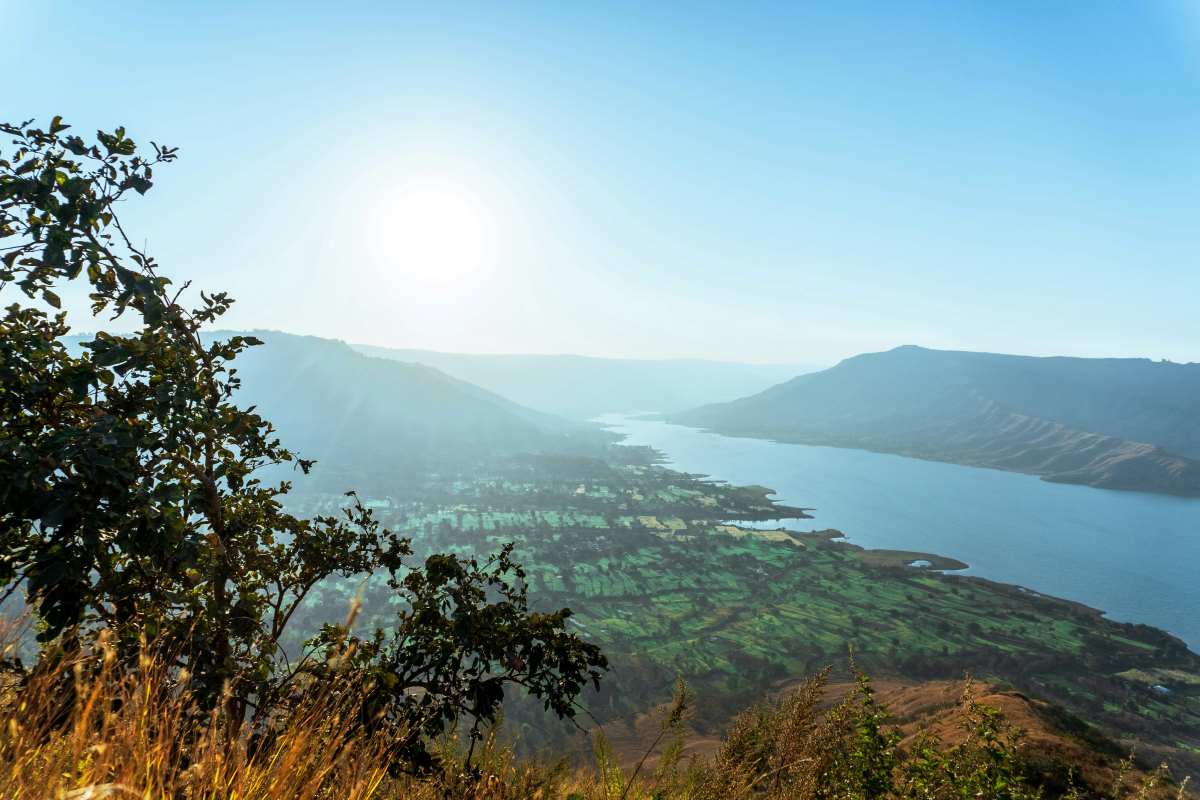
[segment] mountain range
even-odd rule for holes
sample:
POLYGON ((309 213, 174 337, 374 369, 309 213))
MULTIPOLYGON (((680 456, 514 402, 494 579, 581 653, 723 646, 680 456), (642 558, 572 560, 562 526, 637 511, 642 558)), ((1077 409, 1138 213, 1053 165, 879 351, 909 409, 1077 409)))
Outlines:
POLYGON ((1044 358, 906 347, 851 357, 828 369, 794 375, 801 367, 681 360, 649 361, 542 355, 473 355, 355 346, 338 340, 254 330, 265 346, 251 348, 235 362, 242 382, 238 403, 255 406, 276 425, 285 443, 305 457, 320 461, 325 478, 349 472, 388 480, 506 454, 541 452, 592 453, 610 441, 610 435, 583 421, 607 412, 666 410, 669 421, 730 435, 862 449, 1035 474, 1052 481, 1200 497, 1200 365, 1133 359, 1044 358), (740 392, 746 396, 716 403, 740 392))
POLYGON ((809 444, 848 447, 1035 474, 1047 480, 1200 497, 1200 365, 1133 359, 1046 358, 904 347, 849 358, 829 369, 797 377, 741 399, 668 415, 669 421, 726 434, 809 444))
MULTIPOLYGON (((264 345, 247 349, 234 364, 242 383, 235 400, 242 406, 252 405, 275 425, 284 443, 301 455, 319 461, 318 479, 352 472, 357 485, 365 474, 395 479, 508 454, 543 452, 593 454, 615 437, 585 420, 606 412, 673 409, 730 397, 770 385, 802 368, 689 360, 647 361, 608 359, 577 356, 472 355, 353 346, 339 340, 271 331, 236 332, 257 337, 264 345)), ((205 335, 208 340, 226 338, 235 332, 218 331, 205 335)), ((90 336, 70 336, 73 348, 90 336)))
POLYGON ((609 412, 672 412, 702 404, 734 399, 765 388, 799 374, 811 371, 816 367, 793 364, 757 364, 687 359, 648 360, 603 358, 573 355, 468 354, 352 345, 362 353, 376 357, 427 365, 496 393, 527 407, 582 421, 609 412))

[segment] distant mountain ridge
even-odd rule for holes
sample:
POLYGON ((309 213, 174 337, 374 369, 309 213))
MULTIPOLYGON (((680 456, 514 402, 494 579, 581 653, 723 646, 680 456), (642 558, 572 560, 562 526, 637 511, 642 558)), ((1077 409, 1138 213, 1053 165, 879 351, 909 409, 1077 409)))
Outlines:
POLYGON ((527 407, 574 419, 590 419, 606 412, 672 412, 702 404, 731 400, 815 368, 793 364, 756 364, 688 359, 642 360, 565 355, 471 354, 352 345, 356 350, 371 356, 428 365, 497 393, 527 407))
POLYGON ((870 450, 1036 474, 1048 480, 1200 497, 1200 364, 1178 364, 1137 359, 1042 358, 907 347, 852 357, 829 369, 802 376, 733 402, 709 405, 668 416, 671 421, 733 435, 870 450))

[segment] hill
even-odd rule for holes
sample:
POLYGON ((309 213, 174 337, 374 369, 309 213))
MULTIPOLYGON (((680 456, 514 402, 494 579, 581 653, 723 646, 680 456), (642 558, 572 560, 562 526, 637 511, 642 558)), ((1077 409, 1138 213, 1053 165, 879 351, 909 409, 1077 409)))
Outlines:
POLYGON ((1178 364, 1137 359, 1045 358, 938 350, 906 346, 889 351, 852 357, 827 370, 797 377, 752 396, 671 415, 671 421, 728 434, 802 443, 856 448, 1036 474, 1048 480, 1200 497, 1200 364, 1178 364))
POLYGON ((674 411, 702 404, 731 400, 814 368, 796 365, 739 363, 688 359, 651 360, 615 359, 569 355, 466 354, 353 345, 360 352, 377 357, 427 365, 490 390, 528 407, 575 419, 590 419, 605 412, 674 411))
POLYGON ((272 332, 253 332, 265 345, 251 349, 236 361, 242 382, 240 403, 257 405, 259 413, 272 420, 290 447, 328 467, 389 475, 410 474, 512 453, 588 451, 606 438, 591 427, 530 410, 503 397, 428 366, 366 356, 340 341, 272 332))
MULTIPOLYGON (((304 457, 318 460, 320 466, 313 476, 319 483, 333 480, 340 491, 346 478, 363 489, 365 478, 386 480, 518 453, 592 453, 611 438, 593 427, 531 410, 500 396, 425 365, 370 357, 337 340, 267 331, 252 331, 265 345, 248 349, 235 363, 242 385, 235 399, 241 406, 255 405, 257 413, 273 422, 285 444, 304 457)), ((217 332, 205 338, 226 338, 231 332, 217 332)), ((73 336, 72 344, 91 337, 73 336)))
MULTIPOLYGON (((1053 797, 1066 793, 1072 784, 1098 798, 1118 780, 1119 761, 1129 753, 1084 721, 1060 707, 998 685, 945 679, 919 681, 887 677, 872 679, 876 701, 889 712, 886 725, 900 734, 899 750, 910 753, 920 750, 923 737, 934 736, 944 749, 965 743, 970 724, 965 697, 999 712, 1006 723, 1022 731, 1021 751, 1037 784, 1053 797)), ((662 704, 636 716, 634 720, 609 723, 602 727, 614 755, 624 769, 632 770, 647 751, 652 752, 645 765, 651 769, 659 765, 659 754, 652 749, 670 704, 662 704)), ((725 742, 714 732, 700 731, 690 724, 683 729, 682 752, 685 759, 694 757, 702 762, 715 758, 725 742)), ((837 682, 826 685, 819 709, 826 712, 856 692, 856 682, 837 682)), ((775 689, 773 696, 804 689, 805 680, 790 680, 775 689)), ((1124 782, 1140 786, 1148 776, 1145 771, 1134 768, 1124 782)), ((1139 761, 1143 769, 1152 765, 1154 753, 1141 752, 1139 761)), ((1154 796, 1177 797, 1175 787, 1168 786, 1154 796)))

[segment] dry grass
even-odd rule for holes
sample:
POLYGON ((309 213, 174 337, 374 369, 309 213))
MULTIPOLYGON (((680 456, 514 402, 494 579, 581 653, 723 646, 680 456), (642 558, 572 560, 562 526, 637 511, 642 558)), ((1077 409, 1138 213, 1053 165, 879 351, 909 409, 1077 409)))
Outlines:
POLYGON ((304 701, 266 745, 251 753, 246 734, 228 737, 228 725, 219 712, 201 712, 158 658, 144 657, 135 672, 117 670, 110 650, 95 655, 83 654, 64 660, 56 668, 34 672, 24 684, 9 682, 0 701, 0 799, 85 798, 115 797, 220 799, 231 798, 317 798, 330 796, 329 787, 337 786, 336 796, 354 800, 376 797, 387 776, 383 744, 357 732, 352 711, 337 699, 314 698, 304 701))
MULTIPOLYGON (((79 653, 25 676, 9 673, 0 684, 0 800, 87 800, 133 798, 152 800, 265 800, 269 798, 361 800, 444 800, 448 798, 476 798, 480 800, 528 800, 560 798, 580 789, 587 791, 588 780, 566 770, 520 760, 491 734, 480 745, 470 774, 461 768, 460 749, 452 738, 440 744, 447 770, 423 779, 390 774, 392 738, 363 731, 351 691, 327 690, 300 699, 285 719, 281 718, 255 748, 246 725, 234 732, 219 711, 201 711, 182 686, 186 677, 152 654, 142 656, 135 670, 120 670, 110 648, 101 645, 95 652, 79 653)), ((0 659, 11 657, 15 646, 0 643, 0 659)))
MULTIPOLYGON (((600 734, 595 739, 594 761, 581 768, 520 760, 492 735, 480 743, 471 770, 464 770, 456 741, 441 742, 444 771, 421 779, 389 774, 389 740, 359 728, 351 692, 328 691, 303 700, 254 748, 245 728, 233 730, 218 711, 201 711, 181 687, 180 674, 152 656, 143 657, 135 670, 119 670, 111 652, 102 647, 61 660, 56 666, 0 684, 0 800, 143 798, 150 800, 256 800, 269 798, 381 800, 732 800, 739 798, 927 798, 960 797, 956 781, 980 764, 986 742, 965 739, 954 744, 954 760, 918 768, 903 754, 882 774, 889 787, 880 795, 864 791, 863 724, 873 710, 862 695, 853 694, 831 710, 822 709, 823 675, 776 700, 746 711, 735 720, 715 756, 701 760, 682 757, 690 700, 682 686, 665 713, 648 757, 623 770, 600 734), (923 781, 921 792, 913 791, 915 775, 923 781)), ((1162 783, 1151 790, 1141 786, 1081 793, 1079 797, 1163 797, 1162 783)), ((995 797, 1036 797, 1033 791, 995 797)), ((1185 796, 1177 786, 1168 794, 1185 796)))

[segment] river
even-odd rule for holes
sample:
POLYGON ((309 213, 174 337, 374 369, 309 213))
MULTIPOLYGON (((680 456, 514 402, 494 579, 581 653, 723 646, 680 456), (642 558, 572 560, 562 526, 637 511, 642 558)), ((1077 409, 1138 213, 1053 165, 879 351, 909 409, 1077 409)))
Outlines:
POLYGON ((652 446, 664 452, 673 468, 739 484, 758 484, 774 488, 781 503, 813 508, 814 519, 783 522, 795 529, 837 528, 852 542, 867 547, 925 551, 957 558, 972 565, 965 572, 1081 602, 1105 611, 1112 619, 1150 624, 1179 636, 1198 652, 1200 644, 1200 500, 1050 483, 1032 476, 862 451, 727 437, 680 426, 610 414, 600 420, 628 437, 626 443, 652 446))

